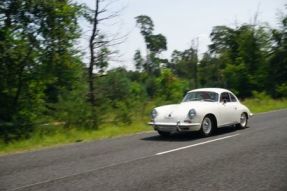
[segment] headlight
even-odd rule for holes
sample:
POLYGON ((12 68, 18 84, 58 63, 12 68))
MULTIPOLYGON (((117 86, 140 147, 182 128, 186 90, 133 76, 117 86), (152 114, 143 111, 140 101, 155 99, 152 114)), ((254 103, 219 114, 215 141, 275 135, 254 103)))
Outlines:
POLYGON ((189 109, 188 116, 190 119, 191 119, 195 117, 196 116, 196 112, 195 109, 191 109, 190 111, 189 109))
POLYGON ((153 119, 155 119, 156 118, 158 114, 156 110, 154 108, 151 113, 152 120, 153 119))

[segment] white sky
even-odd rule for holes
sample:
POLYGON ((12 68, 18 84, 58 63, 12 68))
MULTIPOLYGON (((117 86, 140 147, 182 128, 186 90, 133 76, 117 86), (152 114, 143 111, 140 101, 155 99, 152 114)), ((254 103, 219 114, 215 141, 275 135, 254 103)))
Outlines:
MULTIPOLYGON (((162 58, 169 58, 173 50, 185 50, 191 46, 191 41, 198 38, 199 44, 199 53, 205 52, 210 41, 209 36, 213 27, 219 25, 226 25, 232 27, 245 23, 253 23, 256 12, 258 13, 258 22, 263 23, 268 22, 272 27, 276 27, 278 23, 278 15, 279 11, 284 11, 284 6, 287 2, 287 0, 113 0, 114 2, 110 7, 110 11, 116 11, 122 9, 119 17, 114 20, 102 25, 103 29, 109 34, 118 32, 122 35, 128 34, 127 38, 122 44, 115 47, 120 52, 116 57, 117 62, 113 60, 112 67, 124 66, 128 69, 133 69, 133 56, 136 49, 140 49, 144 55, 145 51, 145 45, 142 37, 136 25, 134 18, 139 15, 147 15, 151 17, 155 26, 154 34, 162 33, 167 39, 168 50, 162 54, 162 58)), ((81 21, 84 33, 80 43, 83 51, 87 50, 88 44, 87 37, 92 27, 81 21)), ((94 0, 75 0, 80 3, 86 3, 89 7, 94 7, 94 0)), ((87 54, 84 59, 87 60, 88 56, 87 54)))

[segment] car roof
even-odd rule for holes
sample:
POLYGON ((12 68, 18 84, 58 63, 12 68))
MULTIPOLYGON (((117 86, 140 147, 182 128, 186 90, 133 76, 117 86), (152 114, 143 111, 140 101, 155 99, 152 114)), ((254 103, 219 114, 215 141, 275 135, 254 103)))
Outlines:
POLYGON ((206 91, 215 92, 219 94, 223 92, 231 92, 232 94, 232 92, 226 89, 220 88, 200 88, 198 89, 190 90, 189 92, 204 91, 206 91))

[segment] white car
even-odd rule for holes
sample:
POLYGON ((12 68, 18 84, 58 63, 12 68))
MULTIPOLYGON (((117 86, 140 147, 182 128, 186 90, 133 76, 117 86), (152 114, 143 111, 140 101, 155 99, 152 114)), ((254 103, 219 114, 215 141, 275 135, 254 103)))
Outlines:
POLYGON ((246 128, 248 120, 253 115, 247 107, 243 105, 231 91, 219 88, 203 88, 189 91, 185 96, 182 102, 178 104, 168 105, 157 107, 151 113, 152 121, 148 123, 162 136, 167 136, 174 132, 181 132, 200 131, 204 137, 211 135, 216 128, 234 125, 236 125, 241 128, 246 128))

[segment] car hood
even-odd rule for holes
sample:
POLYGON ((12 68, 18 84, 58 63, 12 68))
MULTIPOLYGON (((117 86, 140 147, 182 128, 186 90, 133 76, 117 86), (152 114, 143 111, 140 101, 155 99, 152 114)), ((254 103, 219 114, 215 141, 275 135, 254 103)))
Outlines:
POLYGON ((184 115, 186 116, 190 109, 194 109, 197 111, 198 111, 215 104, 217 102, 211 102, 197 101, 194 101, 190 102, 184 102, 177 104, 168 105, 162 106, 155 108, 159 115, 164 116, 173 115, 175 116, 184 115))

